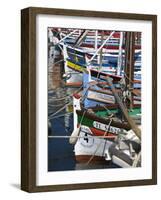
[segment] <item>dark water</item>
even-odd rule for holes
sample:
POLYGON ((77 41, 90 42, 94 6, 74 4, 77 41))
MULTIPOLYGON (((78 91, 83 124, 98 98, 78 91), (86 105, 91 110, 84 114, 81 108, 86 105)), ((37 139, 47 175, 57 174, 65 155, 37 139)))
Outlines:
MULTIPOLYGON (((76 163, 74 153, 73 151, 74 147, 73 145, 69 144, 69 138, 57 138, 51 137, 53 138, 48 138, 48 171, 60 171, 73 170, 92 169, 113 168, 118 167, 114 165, 104 164, 91 164, 87 166, 87 165, 80 163, 76 163)), ((51 118, 52 114, 64 106, 67 102, 71 101, 73 100, 69 98, 65 98, 64 100, 59 101, 59 98, 62 98, 62 96, 67 96, 67 95, 75 90, 76 89, 70 89, 70 92, 66 89, 61 90, 57 92, 58 94, 54 92, 49 93, 49 110, 48 112, 51 119, 50 118, 51 126, 51 131, 50 136, 62 136, 66 135, 70 136, 72 131, 73 131, 73 114, 68 112, 64 109, 56 115, 52 117, 51 118)))
MULTIPOLYGON (((54 90, 48 94, 48 112, 49 116, 61 109, 63 107, 65 108, 59 112, 50 119, 51 125, 51 131, 50 136, 63 136, 70 135, 73 129, 73 114, 66 111, 66 107, 63 106, 70 101, 71 101, 71 98, 63 98, 63 97, 68 95, 68 90, 66 89, 61 88, 54 91, 54 90)), ((69 143, 69 139, 67 138, 48 138, 48 171, 56 171, 73 170, 75 167, 75 159, 73 150, 74 146, 70 144, 69 143)))
MULTIPOLYGON (((75 159, 73 150, 74 146, 70 144, 69 143, 69 139, 67 138, 49 138, 48 141, 48 170, 51 171, 52 171, 73 170, 75 167, 75 159)), ((69 130, 66 126, 65 128, 65 117, 61 116, 63 117, 54 118, 56 119, 51 120, 52 128, 52 135, 62 136, 65 135, 70 135, 73 125, 72 120, 72 116, 70 116, 71 127, 69 127, 69 130)))

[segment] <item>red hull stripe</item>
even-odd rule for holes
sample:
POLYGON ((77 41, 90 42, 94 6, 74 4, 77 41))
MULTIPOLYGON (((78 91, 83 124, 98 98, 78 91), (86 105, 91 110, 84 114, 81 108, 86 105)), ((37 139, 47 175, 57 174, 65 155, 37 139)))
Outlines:
POLYGON ((106 159, 105 158, 101 156, 94 156, 94 157, 91 155, 76 155, 75 157, 77 162, 84 163, 88 162, 91 158, 92 156, 92 159, 90 163, 97 163, 108 162, 104 160, 106 159))
MULTIPOLYGON (((108 45, 107 45, 103 47, 103 48, 111 50, 116 49, 114 50, 118 49, 117 50, 119 49, 119 45, 115 46, 110 45, 112 46, 108 45)), ((84 43, 80 46, 83 47, 94 48, 94 45, 85 43, 84 43)), ((141 49, 141 47, 139 46, 135 46, 135 49, 141 49)), ((100 46, 101 45, 98 45, 98 49, 100 46)), ((124 48, 123 47, 123 49, 124 49, 124 48)))

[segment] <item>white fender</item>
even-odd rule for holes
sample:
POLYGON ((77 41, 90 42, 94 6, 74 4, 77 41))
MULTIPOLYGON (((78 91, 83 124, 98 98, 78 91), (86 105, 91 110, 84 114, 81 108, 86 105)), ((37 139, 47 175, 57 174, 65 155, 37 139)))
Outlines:
POLYGON ((80 104, 80 95, 78 94, 73 94, 73 109, 74 125, 74 129, 69 139, 69 143, 71 144, 75 144, 77 142, 80 131, 81 126, 77 127, 78 123, 78 117, 76 111, 76 110, 80 110, 81 109, 80 104))
POLYGON ((78 117, 76 111, 77 110, 81 110, 80 102, 80 98, 81 96, 80 95, 76 93, 77 94, 73 94, 73 111, 74 125, 74 130, 78 129, 77 128, 78 122, 78 117))
POLYGON ((69 139, 69 143, 72 144, 76 144, 76 143, 78 139, 78 137, 80 133, 80 127, 81 129, 80 125, 77 129, 74 129, 69 139))

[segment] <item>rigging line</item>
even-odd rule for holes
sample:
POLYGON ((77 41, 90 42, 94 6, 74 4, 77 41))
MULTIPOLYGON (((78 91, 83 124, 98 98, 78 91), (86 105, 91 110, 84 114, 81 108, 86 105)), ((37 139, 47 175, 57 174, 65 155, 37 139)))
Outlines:
MULTIPOLYGON (((51 118, 56 115, 58 113, 65 109, 66 106, 69 105, 73 105, 71 104, 73 103, 69 102, 67 103, 61 108, 51 115, 50 114, 49 119, 53 119, 51 118)), ((72 96, 75 92, 79 92, 80 90, 83 86, 81 86, 81 87, 76 90, 76 91, 69 95, 70 96, 72 96)))
MULTIPOLYGON (((94 153, 90 158, 86 164, 86 165, 90 165, 89 164, 93 159, 100 146, 102 142, 101 140, 100 142, 96 149, 94 153)), ((111 119, 108 125, 108 128, 105 132, 103 136, 105 137, 105 136, 109 130, 112 120, 113 119, 111 119)))
MULTIPOLYGON (((102 64, 102 48, 100 51, 100 56, 99 60, 100 58, 99 62, 100 60, 98 72, 96 79, 96 81, 98 81, 99 76, 101 72, 102 64)), ((101 41, 103 44, 103 33, 101 36, 101 41)), ((97 57, 97 59, 98 59, 98 58, 97 57)))
POLYGON ((60 118, 65 116, 67 114, 71 115, 72 113, 70 111, 69 113, 63 114, 58 115, 53 117, 52 119, 60 118))
POLYGON ((105 140, 104 147, 102 153, 102 157, 103 157, 105 150, 107 142, 107 140, 105 140))
POLYGON ((105 108, 105 110, 109 112, 110 114, 111 112, 108 108, 103 105, 100 105, 105 108))
POLYGON ((53 101, 58 100, 62 100, 68 97, 74 96, 72 95, 75 93, 76 93, 80 92, 83 86, 80 87, 75 91, 70 94, 58 99, 56 97, 52 98, 54 97, 48 99, 52 101, 53 99, 53 101))
POLYGON ((106 43, 112 36, 115 32, 116 31, 112 31, 111 33, 106 39, 103 43, 97 50, 89 61, 87 65, 89 65, 91 62, 99 52, 103 47, 106 43))
POLYGON ((128 80, 132 83, 134 82, 127 76, 125 71, 124 70, 124 74, 128 80))
POLYGON ((58 46, 59 47, 62 52, 63 50, 63 49, 59 43, 58 46))
POLYGON ((79 127, 80 127, 83 121, 84 116, 86 112, 86 111, 85 109, 81 118, 79 127))
POLYGON ((59 98, 55 95, 56 96, 48 96, 48 102, 53 101, 58 101, 63 100, 69 96, 70 95, 72 94, 67 94, 69 95, 63 96, 59 98))
MULTIPOLYGON (((82 100, 83 102, 86 97, 88 91, 91 85, 91 83, 92 85, 94 81, 95 83, 94 79, 92 82, 89 82, 85 85, 87 85, 87 87, 83 95, 82 100)), ((96 84, 97 84, 97 83, 96 82, 96 84)), ((83 87, 83 86, 82 85, 82 87, 83 87)))
POLYGON ((72 94, 70 94, 65 96, 64 96, 60 98, 54 97, 48 98, 48 99, 49 104, 51 100, 51 102, 54 101, 58 101, 66 99, 68 97, 70 97, 68 96, 72 94))
MULTIPOLYGON (((51 139, 56 138, 61 138, 63 139, 67 138, 67 139, 72 137, 73 138, 79 138, 77 139, 82 138, 87 138, 87 136, 76 136, 62 135, 55 135, 57 136, 53 135, 48 135, 48 138, 53 138, 51 139)), ((106 136, 96 136, 88 134, 90 138, 91 137, 103 139, 112 139, 116 137, 117 136, 104 135, 106 136)), ((87 133, 85 132, 81 131, 84 133, 87 133)))
MULTIPOLYGON (((65 109, 66 106, 71 104, 72 106, 72 104, 73 103, 69 102, 67 103, 61 108, 54 113, 50 116, 49 115, 49 119, 53 119, 51 118, 56 115, 56 114, 60 112, 64 109, 65 109)), ((67 96, 71 96, 76 92, 71 93, 73 94, 71 94, 67 96)), ((79 89, 83 87, 81 86, 77 91, 81 90, 79 89)))
MULTIPOLYGON (((55 102, 49 102, 48 106, 51 108, 59 107, 64 105, 64 102, 60 104, 56 104, 55 102)), ((65 102, 68 103, 70 102, 65 102)))
POLYGON ((67 38, 77 31, 77 29, 71 32, 60 40, 59 41, 59 42, 55 44, 55 46, 58 45, 67 38))
MULTIPOLYGON (((103 51, 102 53, 102 49, 101 47, 99 58, 99 68, 97 76, 96 81, 98 81, 98 78, 100 74, 102 66, 102 62, 103 56, 102 55, 103 51)), ((102 32, 101 39, 101 46, 103 44, 104 32, 102 32)), ((97 58, 98 60, 98 55, 97 58)))
POLYGON ((53 63, 54 65, 64 61, 64 59, 62 59, 58 61, 53 63))
POLYGON ((137 165, 139 161, 141 158, 141 150, 136 157, 133 162, 132 167, 137 167, 137 165))
MULTIPOLYGON (((82 103, 85 99, 89 88, 89 86, 88 86, 85 91, 81 100, 82 100, 82 103)), ((89 84, 89 83, 88 82, 88 84, 89 84)))
POLYGON ((71 102, 70 102, 66 104, 61 108, 59 109, 54 113, 47 118, 52 119, 52 117, 56 115, 56 114, 60 112, 66 108, 66 106, 71 104, 71 102))
POLYGON ((88 91, 90 87, 91 82, 90 84, 90 82, 87 83, 88 87, 86 89, 82 98, 82 100, 83 102, 86 97, 88 91))

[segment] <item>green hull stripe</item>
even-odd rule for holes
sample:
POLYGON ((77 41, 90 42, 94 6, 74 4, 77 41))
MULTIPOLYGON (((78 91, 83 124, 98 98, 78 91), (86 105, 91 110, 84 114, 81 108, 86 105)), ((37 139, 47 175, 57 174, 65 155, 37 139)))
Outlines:
MULTIPOLYGON (((82 116, 78 115, 78 122, 79 124, 81 120, 82 122, 81 124, 90 127, 88 128, 93 127, 93 124, 94 120, 90 119, 85 116, 84 117, 82 121, 82 116)), ((110 110, 108 111, 110 112, 106 111, 97 111, 95 114, 99 117, 106 117, 111 114, 113 113, 117 113, 118 111, 118 109, 112 109, 110 110)), ((130 117, 131 116, 135 116, 137 114, 141 114, 141 110, 140 108, 136 108, 131 112, 129 112, 130 117)))

